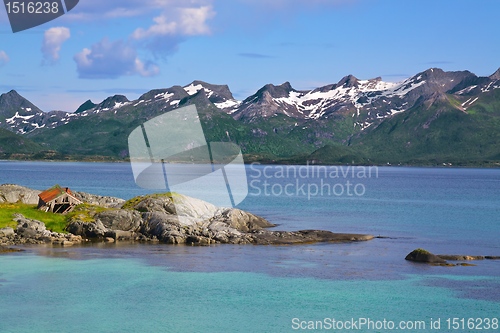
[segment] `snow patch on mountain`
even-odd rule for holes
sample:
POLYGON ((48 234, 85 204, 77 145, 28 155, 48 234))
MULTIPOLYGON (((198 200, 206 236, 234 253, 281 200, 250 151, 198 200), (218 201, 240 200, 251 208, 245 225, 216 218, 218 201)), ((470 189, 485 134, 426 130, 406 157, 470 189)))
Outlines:
POLYGON ((6 119, 6 123, 11 124, 13 124, 14 123, 16 119, 21 119, 28 120, 34 117, 35 117, 35 115, 23 116, 19 115, 19 112, 16 112, 16 113, 13 117, 9 118, 6 119))
POLYGON ((461 95, 469 93, 471 91, 477 87, 477 85, 472 85, 457 92, 457 94, 461 95))
POLYGON ((194 85, 193 83, 188 86, 184 87, 184 90, 190 95, 194 95, 200 91, 201 89, 205 89, 204 88, 201 84, 194 85))
POLYGON ((175 95, 173 93, 165 92, 166 93, 161 93, 154 96, 155 99, 168 99, 173 96, 175 95))
POLYGON ((375 100, 385 97, 403 96, 408 92, 425 83, 425 81, 415 83, 407 80, 400 83, 386 82, 378 78, 370 80, 356 80, 356 84, 352 85, 346 83, 342 85, 334 85, 330 90, 320 89, 305 92, 295 91, 290 91, 288 96, 273 99, 278 103, 284 103, 295 107, 299 113, 304 114, 305 118, 314 119, 318 119, 325 115, 327 109, 335 104, 342 105, 353 105, 357 110, 357 116, 359 116, 359 109, 371 103, 375 100))
POLYGON ((424 80, 417 82, 421 76, 415 80, 412 78, 405 80, 400 83, 395 84, 395 86, 389 88, 382 91, 382 95, 388 97, 392 97, 397 96, 402 97, 404 96, 411 91, 420 86, 425 84, 427 82, 424 80))
POLYGON ((214 103, 214 104, 217 108, 222 109, 234 108, 240 105, 241 103, 241 101, 233 100, 227 100, 224 102, 218 103, 214 103))

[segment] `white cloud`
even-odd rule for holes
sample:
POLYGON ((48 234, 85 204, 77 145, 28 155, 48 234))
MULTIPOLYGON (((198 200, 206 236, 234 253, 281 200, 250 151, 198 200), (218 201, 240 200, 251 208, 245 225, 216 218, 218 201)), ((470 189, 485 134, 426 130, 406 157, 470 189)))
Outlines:
POLYGON ((138 50, 149 52, 156 58, 163 58, 176 51, 181 43, 191 36, 206 35, 212 33, 208 21, 216 15, 211 4, 216 0, 123 0, 118 4, 99 0, 88 0, 78 5, 69 15, 69 20, 87 20, 96 21, 112 18, 141 17, 140 23, 152 16, 152 24, 148 27, 131 28, 119 41, 111 42, 106 39, 84 49, 74 56, 80 78, 115 78, 125 75, 153 76, 159 73, 159 67, 150 61, 144 62, 137 55, 138 50))
POLYGON ((74 9, 61 19, 73 21, 99 21, 104 18, 108 19, 117 18, 126 18, 142 16, 160 12, 173 10, 180 8, 210 5, 215 0, 127 0, 122 0, 119 2, 113 1, 91 0, 80 1, 74 9))
POLYGON ((54 27, 45 31, 43 40, 41 50, 43 54, 43 60, 45 64, 53 64, 59 60, 59 54, 61 47, 64 42, 70 38, 71 34, 69 29, 65 27, 54 27))
POLYGON ((0 66, 2 66, 6 64, 10 60, 6 52, 2 50, 0 50, 0 66))
POLYGON ((134 62, 134 72, 144 77, 148 77, 157 75, 159 72, 159 67, 156 65, 150 62, 145 64, 146 63, 142 62, 139 58, 136 58, 134 62))
POLYGON ((74 56, 80 78, 116 78, 127 75, 153 76, 159 74, 159 67, 150 61, 142 61, 138 55, 138 50, 150 52, 156 57, 163 58, 176 51, 183 41, 192 36, 206 35, 211 33, 211 29, 208 23, 215 15, 212 4, 215 0, 123 0, 118 4, 100 0, 87 0, 81 3, 65 17, 66 20, 77 21, 101 21, 105 19, 113 19, 137 17, 141 17, 141 22, 149 17, 153 17, 150 27, 134 27, 117 41, 111 41, 106 38, 97 43, 83 49, 74 56))
POLYGON ((115 41, 110 41, 106 38, 97 43, 92 45, 90 49, 86 48, 74 56, 80 78, 97 79, 112 79, 127 75, 138 75, 146 77, 157 75, 160 72, 158 66, 151 62, 143 62, 138 58, 136 50, 127 43, 121 40, 115 41))
POLYGON ((189 36, 210 34, 210 29, 206 21, 216 16, 212 6, 201 6, 199 7, 179 8, 172 11, 166 11, 153 19, 155 23, 147 29, 140 28, 136 29, 132 35, 132 38, 140 40, 142 39, 161 36, 176 35, 189 36))

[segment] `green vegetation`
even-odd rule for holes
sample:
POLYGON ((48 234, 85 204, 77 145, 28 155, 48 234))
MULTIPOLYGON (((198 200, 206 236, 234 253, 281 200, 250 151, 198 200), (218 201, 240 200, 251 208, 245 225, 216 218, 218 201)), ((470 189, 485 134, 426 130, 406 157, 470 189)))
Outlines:
POLYGON ((7 227, 17 228, 17 223, 13 221, 13 215, 18 212, 27 218, 41 221, 45 223, 47 229, 52 231, 61 233, 65 232, 64 229, 67 223, 67 216, 63 215, 46 212, 43 212, 37 209, 36 205, 29 205, 21 203, 0 203, 0 228, 7 227))
POLYGON ((42 147, 28 139, 4 129, 0 128, 0 155, 3 155, 9 158, 11 154, 15 154, 32 153, 41 151, 42 147))
POLYGON ((377 127, 369 130, 352 140, 352 144, 359 149, 376 164, 383 164, 387 163, 409 165, 439 165, 451 163, 453 165, 487 165, 499 162, 500 150, 500 105, 495 110, 487 110, 482 108, 481 97, 472 109, 465 112, 455 107, 456 102, 449 98, 445 101, 436 101, 431 106, 419 105, 404 112, 387 119, 377 127))
POLYGON ((363 152, 359 151, 356 147, 345 146, 338 144, 331 144, 323 147, 317 150, 307 158, 317 164, 352 165, 364 165, 370 163, 369 159, 365 156, 363 152))
POLYGON ((48 212, 44 212, 37 209, 36 205, 31 205, 20 203, 0 203, 0 228, 8 227, 17 228, 17 223, 13 219, 13 214, 18 213, 27 218, 43 222, 48 230, 60 233, 66 233, 65 229, 68 223, 77 219, 86 222, 92 222, 95 214, 107 210, 107 208, 86 204, 79 205, 71 212, 66 215, 57 214, 48 212))
POLYGON ((84 203, 79 205, 75 207, 75 209, 66 215, 66 224, 74 220, 79 220, 85 222, 94 222, 94 216, 99 213, 110 209, 108 208, 84 203))
MULTIPOLYGON (((434 99, 424 100, 408 110, 382 120, 373 120, 373 125, 363 130, 355 126, 354 110, 347 108, 329 114, 327 119, 297 119, 280 114, 267 118, 257 118, 249 122, 239 121, 222 112, 202 96, 186 97, 181 101, 180 107, 193 102, 197 107, 207 142, 233 142, 240 146, 246 162, 297 164, 313 163, 320 164, 348 164, 407 165, 500 166, 500 88, 482 94, 466 111, 462 106, 466 96, 443 94, 434 99)), ((126 161, 128 157, 128 136, 138 125, 166 111, 155 103, 142 103, 136 106, 131 104, 110 112, 90 114, 53 129, 43 128, 27 134, 28 138, 0 129, 0 158, 41 160, 126 161)), ((194 149, 176 157, 180 160, 201 154, 194 149)), ((359 117, 369 117, 365 109, 359 117)))
POLYGON ((411 252, 418 254, 427 255, 431 254, 430 252, 426 250, 421 248, 418 248, 413 251, 411 252))
POLYGON ((157 198, 168 197, 173 200, 175 200, 176 196, 180 195, 174 192, 167 192, 165 193, 161 193, 151 194, 143 196, 138 196, 131 199, 130 199, 123 204, 121 208, 124 209, 134 210, 136 205, 142 201, 146 198, 157 198))

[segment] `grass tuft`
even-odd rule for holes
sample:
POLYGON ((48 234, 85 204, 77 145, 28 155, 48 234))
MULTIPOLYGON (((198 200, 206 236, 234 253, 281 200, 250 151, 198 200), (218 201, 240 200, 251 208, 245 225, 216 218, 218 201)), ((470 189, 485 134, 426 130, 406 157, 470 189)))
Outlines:
POLYGON ((168 197, 173 200, 175 200, 175 197, 180 195, 174 192, 167 192, 165 193, 159 193, 142 196, 138 196, 131 199, 127 201, 122 205, 122 209, 124 209, 135 210, 135 206, 145 199, 148 198, 157 198, 168 197))
POLYGON ((86 222, 93 222, 96 214, 109 209, 103 207, 87 204, 78 205, 73 211, 65 215, 48 212, 45 212, 38 210, 36 205, 31 205, 20 203, 0 203, 0 228, 9 227, 16 228, 17 224, 13 219, 14 214, 19 213, 29 219, 37 220, 43 222, 48 230, 60 233, 66 233, 65 229, 68 223, 74 220, 80 220, 86 222))
POLYGON ((19 213, 30 219, 38 220, 44 222, 48 230, 61 233, 65 232, 64 229, 67 223, 67 216, 38 210, 36 205, 31 205, 20 203, 0 203, 0 228, 8 227, 17 228, 17 223, 13 219, 14 213, 19 213))

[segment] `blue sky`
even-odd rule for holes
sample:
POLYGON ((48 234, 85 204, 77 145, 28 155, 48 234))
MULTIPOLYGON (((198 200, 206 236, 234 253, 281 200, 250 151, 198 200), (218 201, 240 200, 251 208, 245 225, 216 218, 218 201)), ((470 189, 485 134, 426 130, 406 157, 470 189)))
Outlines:
POLYGON ((499 1, 473 0, 254 0, 127 0, 115 1, 82 0, 70 13, 43 25, 15 34, 11 31, 5 9, 0 7, 0 93, 14 89, 45 111, 56 110, 73 111, 88 98, 97 103, 114 94, 124 94, 131 100, 152 89, 188 84, 194 80, 201 80, 216 84, 228 84, 236 98, 243 99, 267 83, 280 84, 288 80, 295 89, 309 89, 339 81, 344 75, 353 74, 361 80, 380 76, 387 81, 398 81, 434 66, 448 70, 469 70, 480 76, 490 75, 500 67, 500 38, 498 32, 499 1))

